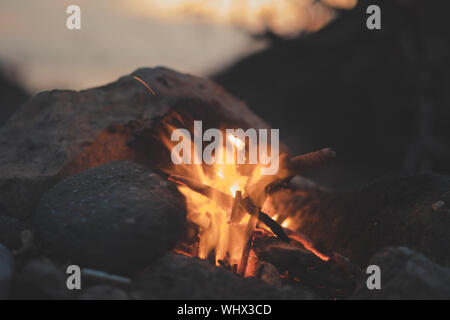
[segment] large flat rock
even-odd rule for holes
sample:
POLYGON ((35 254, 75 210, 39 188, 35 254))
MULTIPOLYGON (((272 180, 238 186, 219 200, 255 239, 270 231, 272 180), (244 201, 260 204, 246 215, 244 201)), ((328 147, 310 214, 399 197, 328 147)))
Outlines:
POLYGON ((153 134, 152 128, 161 129, 162 123, 170 123, 187 127, 192 126, 194 120, 205 120, 204 127, 253 128, 265 128, 269 126, 250 111, 244 103, 231 96, 221 87, 208 80, 180 73, 165 68, 139 69, 131 75, 105 86, 78 92, 57 90, 40 93, 23 105, 0 130, 0 211, 8 215, 21 218, 27 218, 33 214, 36 204, 46 190, 63 178, 101 164, 115 160, 128 160, 153 161, 152 165, 167 162, 167 158, 155 157, 164 154, 162 145, 147 140, 153 134), (149 84, 156 93, 155 97, 143 85, 130 76, 136 75, 149 84), (144 135, 136 134, 144 128, 151 133, 144 135), (176 119, 184 119, 187 123, 181 123, 176 119))

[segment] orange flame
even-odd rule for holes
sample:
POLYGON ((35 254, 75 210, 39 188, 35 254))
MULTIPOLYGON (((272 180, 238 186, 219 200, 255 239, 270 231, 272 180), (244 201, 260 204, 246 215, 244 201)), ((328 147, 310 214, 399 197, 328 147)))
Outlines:
MULTIPOLYGON (((184 186, 178 186, 179 191, 185 196, 189 220, 199 226, 199 247, 198 256, 204 260, 214 251, 216 264, 227 259, 230 265, 239 264, 243 250, 254 228, 249 223, 255 224, 249 217, 236 224, 229 223, 231 216, 231 212, 219 206, 214 199, 209 199, 199 194, 184 186)), ((189 165, 180 165, 173 168, 169 169, 170 173, 179 172, 186 176, 195 178, 200 182, 235 197, 237 191, 241 191, 245 196, 245 186, 248 180, 248 177, 240 173, 236 164, 218 164, 210 165, 214 168, 207 172, 202 165, 191 164, 189 165)), ((244 143, 237 138, 232 136, 227 136, 237 149, 243 147, 244 143)), ((225 147, 218 148, 218 157, 224 157, 225 153, 225 147)), ((166 138, 162 138, 167 147, 172 148, 173 142, 166 138)))
MULTIPOLYGON (((212 253, 216 263, 227 262, 230 266, 245 264, 249 261, 241 261, 244 250, 257 224, 257 218, 245 213, 236 219, 232 211, 233 204, 231 203, 225 208, 220 205, 221 199, 211 199, 183 185, 178 185, 178 190, 185 196, 187 208, 187 219, 198 227, 198 249, 197 256, 202 259, 211 258, 212 253)), ((188 177, 229 195, 235 198, 239 190, 243 198, 247 196, 260 206, 271 204, 264 201, 265 186, 274 180, 280 179, 278 176, 262 176, 259 166, 253 167, 250 173, 246 170, 241 170, 243 166, 237 165, 237 156, 234 156, 234 163, 217 162, 211 165, 193 164, 186 164, 174 165, 163 170, 172 175, 179 175, 188 177)), ((238 151, 245 150, 246 146, 244 141, 230 134, 225 139, 234 145, 236 155, 238 151)), ((309 250, 324 260, 330 259, 313 248, 313 244, 302 238, 296 240, 300 242, 309 250)), ((295 219, 288 218, 278 222, 285 228, 294 230, 298 223, 295 219)), ((224 160, 226 153, 226 142, 218 148, 214 156, 224 160)), ((171 141, 167 135, 161 135, 161 140, 168 149, 172 150, 176 142, 171 141)), ((177 129, 173 124, 163 123, 169 132, 177 129)), ((263 208, 275 220, 279 219, 277 213, 263 208)), ((178 121, 183 122, 177 113, 175 117, 178 121)), ((183 136, 183 140, 190 140, 190 136, 183 136)), ((252 265, 251 260, 248 264, 250 270, 252 265)), ((250 274, 247 268, 246 276, 250 274)))

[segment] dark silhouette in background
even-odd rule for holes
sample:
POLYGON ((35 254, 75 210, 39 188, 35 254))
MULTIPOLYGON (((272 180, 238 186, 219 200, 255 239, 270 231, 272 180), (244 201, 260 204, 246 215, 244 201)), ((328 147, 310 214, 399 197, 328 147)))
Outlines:
MULTIPOLYGON (((281 139, 287 143, 295 154, 303 153, 326 147, 333 147, 339 155, 335 165, 310 176, 319 182, 332 187, 345 188, 356 187, 391 171, 450 173, 450 69, 450 1, 393 0, 377 1, 361 0, 354 10, 338 12, 340 17, 318 32, 289 39, 285 39, 269 31, 254 36, 266 39, 270 44, 267 49, 242 59, 213 78, 239 98, 244 99, 255 112, 276 128, 281 128, 281 139), (382 31, 366 29, 366 8, 372 4, 378 4, 382 10, 382 31)), ((29 96, 16 82, 0 72, 0 126, 29 96)))
POLYGON ((238 97, 246 101, 253 110, 276 128, 281 128, 281 137, 291 148, 294 153, 302 153, 329 146, 337 150, 338 160, 335 166, 311 177, 329 186, 342 188, 358 186, 391 171, 406 171, 410 173, 429 172, 450 173, 450 95, 448 89, 450 85, 450 2, 445 0, 431 1, 372 1, 362 0, 354 10, 341 12, 339 18, 317 33, 290 39, 283 39, 269 32, 265 36, 271 43, 268 49, 243 59, 213 78, 238 97), (378 4, 382 10, 382 31, 371 31, 366 28, 366 8, 371 4, 378 4))
POLYGON ((29 97, 28 93, 18 84, 5 73, 0 70, 0 126, 2 126, 7 120, 17 109, 20 105, 26 101, 29 97))

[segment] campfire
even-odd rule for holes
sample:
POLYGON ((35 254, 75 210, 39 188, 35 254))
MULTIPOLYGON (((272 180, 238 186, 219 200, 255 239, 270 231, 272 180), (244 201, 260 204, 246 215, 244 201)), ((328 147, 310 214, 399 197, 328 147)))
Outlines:
MULTIPOLYGON (((329 148, 299 156, 292 157, 284 153, 276 156, 280 168, 275 175, 265 175, 261 173, 262 165, 238 162, 239 152, 248 160, 250 149, 245 135, 237 136, 229 133, 229 130, 222 130, 225 141, 215 151, 214 157, 221 159, 225 157, 227 143, 233 145, 233 162, 218 161, 212 165, 194 161, 185 164, 180 161, 163 169, 169 175, 168 179, 177 185, 179 191, 184 195, 186 202, 188 225, 187 235, 175 249, 176 253, 205 260, 246 277, 258 277, 262 279, 281 279, 298 283, 314 281, 318 273, 331 272, 328 277, 321 276, 316 286, 334 291, 330 295, 336 296, 337 291, 353 288, 353 282, 360 271, 349 260, 336 253, 326 253, 318 248, 308 237, 300 232, 302 215, 289 216, 273 207, 270 196, 271 191, 281 188, 286 188, 293 177, 313 169, 324 167, 335 158, 335 152, 329 148), (330 275, 333 279, 325 283, 330 275), (342 279, 336 280, 338 274, 342 279), (277 270, 283 271, 280 275, 277 270)), ((169 151, 175 147, 176 142, 168 137, 177 127, 165 121, 165 129, 160 138, 169 151)), ((180 138, 184 141, 192 139, 190 133, 187 132, 180 138)), ((180 114, 173 117, 182 122, 180 114)), ((191 152, 196 153, 193 146, 191 152)))
POLYGON ((16 277, 11 275, 9 297, 53 297, 62 298, 106 296, 105 285, 120 291, 120 296, 154 299, 344 299, 375 294, 366 286, 368 278, 367 266, 380 266, 383 274, 393 274, 392 286, 388 277, 382 278, 387 289, 378 292, 394 297, 416 294, 410 287, 422 282, 431 297, 448 297, 446 269, 436 264, 448 265, 448 208, 450 179, 440 176, 389 176, 357 189, 346 191, 330 190, 303 177, 314 169, 323 169, 337 157, 333 150, 326 149, 295 156, 283 144, 275 151, 273 137, 252 142, 249 135, 273 130, 246 106, 210 81, 159 68, 141 70, 110 85, 77 93, 59 92, 44 93, 31 100, 3 130, 3 157, 4 191, 0 198, 0 208, 9 215, 0 214, 3 241, 12 254, 0 255, 0 261, 11 270, 11 259, 16 261, 16 277), (82 293, 66 290, 67 266, 79 265, 85 276, 82 293), (197 146, 203 157, 187 161, 188 155, 197 156, 195 140, 197 136, 194 118, 203 122, 202 143, 197 146), (260 152, 271 161, 252 163, 252 149, 260 152), (206 133, 212 128, 221 142, 211 148, 214 141, 206 133), (155 93, 136 82, 135 76, 143 80, 155 93), (174 140, 172 133, 179 128, 185 128, 174 140), (271 165, 278 170, 273 174, 266 174, 271 165), (33 226, 22 225, 20 219, 25 219, 33 226), (49 272, 56 280, 47 282, 49 272), (214 161, 227 156, 229 161, 214 161))

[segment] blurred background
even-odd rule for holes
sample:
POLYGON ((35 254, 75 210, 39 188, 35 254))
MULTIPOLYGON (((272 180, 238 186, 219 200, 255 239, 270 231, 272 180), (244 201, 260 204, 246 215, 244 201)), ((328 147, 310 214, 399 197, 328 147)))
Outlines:
MULTIPOLYGON (((18 78, 28 91, 33 92, 49 89, 82 89, 103 84, 144 65, 166 65, 181 71, 206 76, 222 69, 227 65, 240 58, 265 47, 263 41, 253 38, 250 34, 259 32, 268 27, 283 35, 295 34, 302 30, 315 30, 326 24, 334 16, 331 7, 311 0, 247 0, 97 0, 38 0, 30 1, 2 0, 0 4, 1 60, 8 65, 3 68, 18 78), (80 5, 82 15, 82 27, 80 31, 69 30, 65 27, 66 9, 71 4, 80 5)), ((356 0, 327 0, 327 3, 351 3, 356 0)))
POLYGON ((337 150, 339 160, 334 166, 310 176, 317 181, 335 188, 355 188, 393 170, 414 173, 433 172, 450 173, 450 24, 447 17, 450 12, 449 0, 389 0, 384 1, 352 0, 64 0, 35 0, 31 1, 1 0, 0 8, 0 126, 30 96, 42 90, 57 89, 80 90, 110 82, 141 67, 163 65, 177 70, 211 78, 245 101, 259 115, 281 132, 281 137, 290 147, 293 153, 302 153, 329 146, 337 150), (382 8, 382 31, 371 31, 366 28, 366 8, 376 3, 382 8), (74 3, 81 7, 81 30, 68 30, 65 25, 67 7, 74 3))

